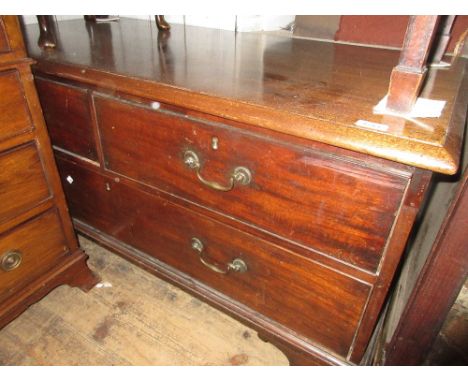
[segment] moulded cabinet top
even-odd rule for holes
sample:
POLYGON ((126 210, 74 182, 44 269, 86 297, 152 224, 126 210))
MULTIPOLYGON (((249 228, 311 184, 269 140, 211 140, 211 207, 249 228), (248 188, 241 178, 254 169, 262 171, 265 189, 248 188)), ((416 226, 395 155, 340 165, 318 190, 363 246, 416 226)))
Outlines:
POLYGON ((57 24, 57 48, 53 50, 41 50, 37 44, 39 29, 37 25, 28 25, 26 29, 27 47, 31 56, 38 61, 37 68, 42 72, 189 108, 246 123, 396 161, 401 163, 445 173, 453 173, 457 171, 467 105, 465 71, 466 59, 459 59, 450 69, 430 68, 421 96, 430 99, 447 101, 440 118, 421 118, 413 119, 396 116, 374 114, 373 107, 386 95, 391 71, 398 61, 400 51, 295 38, 267 33, 238 33, 207 28, 173 25, 169 33, 159 32, 154 22, 121 18, 118 22, 95 24, 82 20, 62 21, 57 24))

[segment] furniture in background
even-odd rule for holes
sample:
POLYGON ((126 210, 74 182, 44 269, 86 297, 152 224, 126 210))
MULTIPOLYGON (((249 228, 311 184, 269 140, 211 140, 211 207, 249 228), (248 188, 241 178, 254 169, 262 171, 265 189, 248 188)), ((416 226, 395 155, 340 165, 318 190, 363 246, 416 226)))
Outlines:
POLYGON ((1 16, 0 21, 0 284, 0 327, 4 326, 28 307, 57 286, 65 283, 87 291, 98 281, 86 266, 87 257, 78 246, 69 215, 53 156, 52 150, 34 85, 30 67, 33 61, 27 57, 17 16, 1 16))
MULTIPOLYGON (((55 24, 54 17, 50 15, 38 15, 37 18, 40 31, 40 35, 38 40, 38 44, 41 48, 46 49, 52 49, 56 47, 56 39, 55 24)), ((170 31, 170 24, 165 20, 164 15, 155 15, 155 21, 157 26, 160 31, 170 31)), ((84 18, 87 22, 97 22, 98 20, 101 22, 105 22, 109 20, 109 16, 85 15, 84 18)))
POLYGON ((410 119, 400 116, 374 114, 373 108, 387 92, 390 73, 399 60, 397 51, 253 34, 237 35, 233 32, 175 26, 161 39, 145 22, 123 19, 117 24, 87 24, 82 20, 58 22, 57 37, 60 50, 50 52, 38 48, 36 26, 27 27, 28 52, 37 60, 34 74, 75 228, 128 259, 245 322, 286 353, 292 364, 359 364, 370 358, 364 353, 373 351, 371 337, 384 312, 382 308, 434 171, 453 175, 457 171, 466 113, 465 59, 456 60, 450 69, 432 68, 426 74, 432 86, 423 89, 427 98, 447 101, 440 119, 410 119))

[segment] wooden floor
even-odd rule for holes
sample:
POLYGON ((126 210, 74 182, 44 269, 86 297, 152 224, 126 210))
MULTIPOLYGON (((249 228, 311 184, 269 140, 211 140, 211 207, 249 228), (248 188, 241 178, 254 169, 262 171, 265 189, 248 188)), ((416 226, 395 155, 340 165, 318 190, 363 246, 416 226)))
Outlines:
POLYGON ((29 309, 0 332, 0 365, 289 365, 286 357, 273 346, 258 339, 256 333, 235 320, 171 285, 142 270, 86 239, 80 237, 80 242, 90 257, 89 265, 102 279, 101 287, 95 288, 87 294, 78 289, 62 285, 29 309))

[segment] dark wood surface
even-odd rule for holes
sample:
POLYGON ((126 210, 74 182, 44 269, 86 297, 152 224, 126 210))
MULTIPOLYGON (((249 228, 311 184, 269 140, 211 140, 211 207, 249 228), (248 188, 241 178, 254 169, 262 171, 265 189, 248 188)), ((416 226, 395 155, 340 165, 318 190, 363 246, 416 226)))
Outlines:
MULTIPOLYGON (((396 326, 391 330, 384 347, 385 352, 380 361, 386 365, 420 365, 425 361, 450 309, 467 277, 468 271, 468 173, 468 166, 465 166, 464 172, 452 186, 443 198, 444 203, 440 203, 444 211, 439 212, 444 218, 440 225, 437 220, 427 215, 427 220, 439 229, 432 245, 428 250, 427 257, 421 270, 413 282, 414 287, 409 289, 406 303, 395 325, 390 322, 389 327, 396 326)), ((424 255, 426 251, 423 245, 419 251, 424 255)), ((465 149, 465 161, 468 160, 468 149, 465 149)))
POLYGON ((3 20, 0 20, 0 53, 4 53, 9 51, 11 49, 10 48, 6 32, 5 27, 3 20))
POLYGON ((435 36, 440 17, 436 15, 428 16, 421 16, 410 16, 404 42, 398 64, 392 71, 388 93, 387 108, 398 113, 407 113, 411 111, 419 95, 425 77, 427 73, 426 63, 428 59, 432 43, 435 36))
POLYGON ((68 252, 68 248, 61 228, 62 227, 56 211, 48 212, 9 231, 0 235, 0 253, 5 253, 9 250, 13 249, 22 252, 22 262, 19 267, 8 272, 1 271, 0 284, 0 302, 16 293, 36 278, 42 275, 51 268, 58 263, 59 258, 68 252))
POLYGON ((467 101, 459 80, 464 76, 464 60, 459 61, 451 70, 433 72, 432 87, 425 90, 426 96, 448 100, 442 119, 413 121, 372 115, 372 107, 385 93, 396 52, 256 34, 241 34, 198 28, 172 28, 170 36, 160 34, 145 22, 123 21, 103 28, 91 23, 79 34, 82 21, 58 23, 56 52, 41 52, 32 45, 35 31, 28 30, 31 52, 38 61, 35 69, 51 130, 66 130, 52 136, 67 195, 78 229, 144 268, 184 288, 251 325, 297 363, 359 364, 362 360, 431 177, 431 172, 410 165, 448 172, 456 171, 467 101), (203 186, 193 170, 184 165, 184 151, 190 149, 200 156, 200 176, 225 186, 235 166, 249 167, 252 181, 224 192, 203 186), (244 259, 250 272, 220 276, 200 263, 199 254, 190 247, 191 237, 198 237, 205 245, 207 260, 221 267, 236 257, 244 259), (388 133, 365 131, 353 125, 356 120, 372 118, 390 126, 388 133), (94 144, 95 158, 80 152, 84 143, 94 144), (69 124, 64 123, 68 110, 73 110, 69 124), (74 139, 73 128, 83 135, 74 139))
POLYGON ((81 233, 98 242, 102 246, 116 253, 147 271, 179 287, 205 302, 237 319, 258 332, 262 339, 271 343, 283 351, 288 358, 291 365, 318 365, 322 366, 333 365, 349 365, 350 363, 340 358, 335 357, 319 347, 313 345, 306 339, 291 331, 287 328, 271 320, 257 312, 196 280, 158 260, 123 243, 108 235, 96 230, 92 227, 75 219, 74 224, 81 233))
POLYGON ((95 275, 91 273, 87 265, 87 256, 82 250, 77 250, 68 256, 64 256, 58 264, 42 274, 12 296, 0 304, 0 328, 2 328, 22 313, 29 306, 35 303, 55 288, 61 285, 66 284, 72 287, 77 287, 84 291, 88 291, 95 286, 98 280, 95 275))
POLYGON ((72 216, 77 219, 114 238, 154 257, 307 337, 325 349, 345 357, 351 345, 370 290, 369 286, 322 266, 318 263, 309 261, 257 238, 154 196, 115 182, 113 177, 104 177, 68 161, 59 159, 58 164, 62 179, 71 176, 74 180, 71 184, 65 181, 64 185, 72 216), (199 259, 199 254, 190 247, 192 237, 199 238, 204 245, 205 259, 222 269, 235 258, 241 258, 247 264, 247 271, 243 273, 230 272, 226 275, 217 273, 203 265, 199 259))
POLYGON ((13 148, 12 150, 0 153, 0 167, 2 170, 0 173, 0 198, 3 202, 0 205, 0 222, 7 220, 28 210, 51 197, 51 192, 44 173, 37 149, 34 144, 26 144, 28 145, 13 148))
POLYGON ((57 30, 58 48, 52 51, 44 51, 37 46, 38 28, 34 25, 28 26, 26 32, 29 53, 38 61, 37 68, 44 72, 110 89, 169 103, 255 125, 424 168, 447 173, 456 173, 463 128, 451 118, 460 111, 466 113, 466 100, 456 101, 466 93, 466 84, 460 89, 461 80, 465 75, 465 59, 460 59, 450 69, 430 68, 421 96, 428 98, 448 101, 440 118, 419 118, 415 120, 373 114, 373 107, 386 95, 391 71, 398 61, 399 52, 390 50, 361 47, 253 33, 238 34, 205 28, 173 26, 169 35, 159 34, 154 23, 127 19, 121 19, 117 24, 87 24, 82 20, 59 22, 57 30), (387 132, 354 125, 359 119, 388 126, 387 132))
MULTIPOLYGON (((259 315, 275 323, 267 330, 259 326, 281 348, 290 350, 290 357, 298 362, 316 360, 316 349, 322 349, 332 362, 359 362, 365 350, 428 181, 428 172, 419 172, 410 167, 304 140, 260 130, 254 126, 236 123, 162 103, 157 111, 140 99, 122 94, 117 99, 75 82, 71 85, 87 92, 92 116, 79 118, 91 122, 88 131, 99 139, 96 143, 99 161, 93 161, 67 149, 67 140, 54 139, 54 144, 68 201, 79 229, 144 267, 174 281, 167 273, 166 266, 176 269, 189 281, 188 290, 197 293, 190 285, 196 280, 249 307, 238 314, 232 303, 222 308, 244 320, 257 320, 259 315), (343 231, 341 240, 345 243, 366 234, 370 242, 390 225, 391 232, 381 237, 386 249, 370 269, 345 262, 344 244, 334 244, 332 224, 339 227, 341 218, 354 228, 343 231), (207 178, 226 183, 226 168, 231 169, 238 164, 247 166, 253 171, 252 184, 224 192, 206 188, 183 163, 183 151, 188 148, 197 150, 204 166, 213 161, 212 171, 203 173, 207 178), (231 260, 236 252, 255 265, 255 282, 235 274, 237 283, 228 283, 199 262, 197 254, 190 247, 191 232, 195 237, 197 233, 213 252, 208 258, 219 266, 231 260), (302 232, 313 232, 322 236, 322 241, 316 240, 311 247, 332 243, 330 247, 342 251, 342 257, 318 250, 301 251, 302 245, 291 246, 293 231, 284 232, 283 223, 302 232), (323 218, 324 209, 332 216, 328 232, 325 224, 306 227, 323 218), (383 212, 387 207, 389 223, 385 223, 382 217, 371 218, 374 209, 383 212), (165 265, 157 272, 146 256, 154 256, 165 265), (332 298, 326 293, 334 293, 351 303, 355 310, 332 298), (288 305, 281 300, 283 290, 291 296, 288 305), (262 220, 257 211, 269 212, 271 218, 262 220), (218 148, 214 151, 211 145, 213 136, 218 137, 218 148), (305 322, 298 320, 298 313, 307 311, 305 322), (288 329, 275 336, 278 324, 288 329), (264 289, 264 303, 255 297, 264 289), (291 290, 287 279, 294 279, 296 287, 291 290), (372 227, 366 220, 372 219, 380 229, 372 227), (329 275, 315 278, 326 269, 329 275), (353 208, 357 200, 361 200, 359 208, 353 208), (301 284, 305 292, 296 292, 301 284), (309 296, 306 292, 307 288, 315 293, 309 296), (365 226, 361 234, 355 229, 365 226), (274 261, 266 253, 274 253, 274 261), (347 311, 348 318, 340 316, 347 311)), ((40 78, 48 94, 60 79, 40 78)), ((366 253, 365 247, 355 251, 360 257, 366 253)), ((57 115, 50 113, 52 126, 57 115)))
POLYGON ((87 96, 86 91, 77 88, 67 87, 45 81, 37 80, 36 84, 41 101, 44 116, 52 142, 57 141, 61 142, 63 148, 70 151, 93 160, 97 160, 96 145, 90 122, 90 113, 88 109, 87 96))
POLYGON ((98 282, 86 266, 86 255, 79 249, 68 212, 53 156, 51 145, 44 122, 30 67, 32 60, 26 58, 18 19, 14 16, 1 16, 0 23, 1 31, 8 41, 8 50, 0 55, 0 257, 0 328, 5 325, 28 307, 61 283, 69 283, 86 289, 98 282))
POLYGON ((95 96, 95 104, 105 163, 105 167, 111 171, 230 215, 291 240, 357 267, 376 272, 392 225, 410 174, 402 173, 400 177, 385 172, 386 168, 371 170, 368 162, 350 163, 350 158, 329 155, 325 152, 315 151, 306 146, 295 146, 279 140, 271 140, 225 124, 214 124, 202 119, 189 119, 183 114, 166 114, 95 96), (248 186, 237 185, 229 192, 216 191, 201 183, 194 172, 184 164, 184 154, 188 149, 200 156, 202 177, 224 185, 228 183, 229 175, 237 165, 251 170, 252 180, 248 186), (218 138, 219 149, 211 149, 212 137, 218 138))
POLYGON ((0 94, 0 140, 3 140, 27 131, 32 129, 33 127, 27 105, 24 96, 24 91, 18 71, 13 69, 0 72, 0 88, 3 90, 0 94))

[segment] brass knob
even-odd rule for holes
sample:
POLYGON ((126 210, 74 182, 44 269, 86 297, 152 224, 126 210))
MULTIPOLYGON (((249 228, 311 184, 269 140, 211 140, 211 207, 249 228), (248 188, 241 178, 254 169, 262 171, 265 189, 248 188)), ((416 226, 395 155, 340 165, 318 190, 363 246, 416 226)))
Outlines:
POLYGON ((22 253, 16 250, 12 250, 7 252, 0 258, 0 267, 3 271, 7 272, 16 269, 21 264, 22 260, 22 253))

